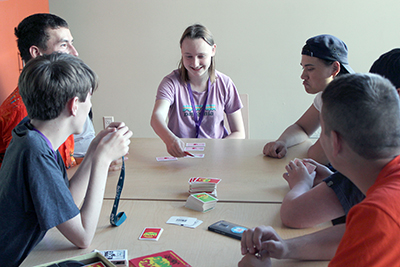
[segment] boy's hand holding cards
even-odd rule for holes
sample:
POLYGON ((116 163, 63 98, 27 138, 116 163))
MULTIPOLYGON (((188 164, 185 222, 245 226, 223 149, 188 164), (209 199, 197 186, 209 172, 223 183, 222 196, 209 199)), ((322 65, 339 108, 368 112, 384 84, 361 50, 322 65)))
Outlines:
POLYGON ((316 167, 315 165, 308 162, 303 161, 297 158, 296 159, 295 157, 294 162, 296 165, 298 162, 302 162, 300 163, 304 164, 307 169, 309 174, 311 174, 314 170, 315 172, 316 167))

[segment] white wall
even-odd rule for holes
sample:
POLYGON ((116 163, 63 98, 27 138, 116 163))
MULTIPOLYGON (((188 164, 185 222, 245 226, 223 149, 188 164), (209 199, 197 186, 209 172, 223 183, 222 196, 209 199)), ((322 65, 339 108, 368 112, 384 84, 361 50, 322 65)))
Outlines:
POLYGON ((216 65, 218 69, 231 77, 241 93, 249 93, 250 103, 250 137, 260 139, 273 139, 278 137, 283 130, 300 116, 312 102, 313 97, 306 94, 300 80, 300 52, 305 40, 312 36, 323 33, 333 34, 345 41, 349 48, 350 65, 356 72, 367 72, 370 66, 379 55, 395 47, 400 47, 399 23, 397 18, 400 2, 396 0, 338 0, 334 1, 316 0, 251 0, 247 1, 217 0, 194 1, 190 0, 120 0, 116 1, 96 0, 49 0, 50 12, 59 15, 68 21, 81 58, 96 71, 100 78, 100 87, 93 97, 94 124, 97 132, 102 129, 102 116, 113 115, 117 121, 125 121, 134 132, 135 137, 156 137, 149 123, 157 87, 162 78, 176 68, 180 58, 179 39, 185 28, 194 23, 201 23, 208 27, 213 34, 217 45, 216 65))

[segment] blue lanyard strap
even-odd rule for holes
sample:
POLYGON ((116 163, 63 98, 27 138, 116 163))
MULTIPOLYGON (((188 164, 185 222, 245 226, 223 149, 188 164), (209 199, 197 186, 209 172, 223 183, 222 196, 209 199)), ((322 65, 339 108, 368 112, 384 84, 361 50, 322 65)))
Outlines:
POLYGON ((122 166, 117 186, 116 190, 116 194, 112 211, 110 217, 110 221, 111 225, 115 226, 119 226, 120 225, 125 221, 127 217, 125 213, 123 212, 117 213, 120 197, 123 187, 125 176, 125 168, 124 157, 122 157, 122 166))
POLYGON ((192 107, 193 117, 195 122, 196 128, 196 138, 198 138, 199 134, 199 129, 202 122, 206 107, 207 99, 208 101, 208 96, 211 85, 210 79, 208 79, 208 88, 206 93, 207 93, 205 100, 202 107, 198 118, 197 114, 197 110, 195 104, 191 87, 190 83, 189 81, 187 85, 189 94, 192 107))

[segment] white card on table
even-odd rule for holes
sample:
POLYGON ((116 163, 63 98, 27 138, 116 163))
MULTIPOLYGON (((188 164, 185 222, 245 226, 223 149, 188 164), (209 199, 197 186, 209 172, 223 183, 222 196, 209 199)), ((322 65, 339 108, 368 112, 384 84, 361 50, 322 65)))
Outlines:
POLYGON ((197 221, 193 224, 191 225, 183 225, 184 227, 193 228, 193 229, 200 225, 203 221, 199 220, 195 220, 197 221))
POLYGON ((192 153, 193 157, 188 155, 187 155, 183 158, 204 158, 205 154, 193 154, 192 153))
POLYGON ((156 160, 159 161, 176 161, 177 159, 176 157, 168 156, 164 157, 156 157, 156 160))
POLYGON ((170 224, 181 225, 181 226, 192 225, 197 221, 197 218, 188 217, 180 216, 171 216, 166 223, 170 224))
POLYGON ((207 145, 204 143, 186 143, 186 146, 189 147, 204 147, 207 145))
POLYGON ((183 150, 188 151, 204 151, 204 147, 185 147, 185 149, 183 150))

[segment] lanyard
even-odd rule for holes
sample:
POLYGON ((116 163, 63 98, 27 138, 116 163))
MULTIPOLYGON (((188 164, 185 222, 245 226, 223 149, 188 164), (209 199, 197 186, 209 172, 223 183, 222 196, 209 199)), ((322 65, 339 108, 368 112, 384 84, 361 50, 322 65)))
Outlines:
POLYGON ((117 186, 116 190, 116 194, 112 211, 110 217, 110 221, 111 225, 115 226, 119 226, 120 225, 125 221, 127 217, 125 213, 123 212, 119 212, 117 216, 117 211, 121 193, 123 188, 123 185, 125 177, 125 168, 124 157, 122 157, 122 166, 117 186))
POLYGON ((193 94, 190 83, 189 81, 187 85, 188 88, 190 99, 192 107, 193 117, 195 122, 196 128, 196 138, 198 138, 199 134, 199 129, 202 122, 206 107, 206 105, 208 98, 209 91, 211 87, 211 83, 209 78, 208 81, 208 88, 206 97, 202 107, 198 119, 197 112, 194 101, 193 94))
POLYGON ((33 126, 33 130, 39 133, 45 140, 48 145, 51 149, 53 153, 53 157, 54 155, 56 162, 57 160, 57 155, 49 139, 41 132, 35 128, 33 126))

